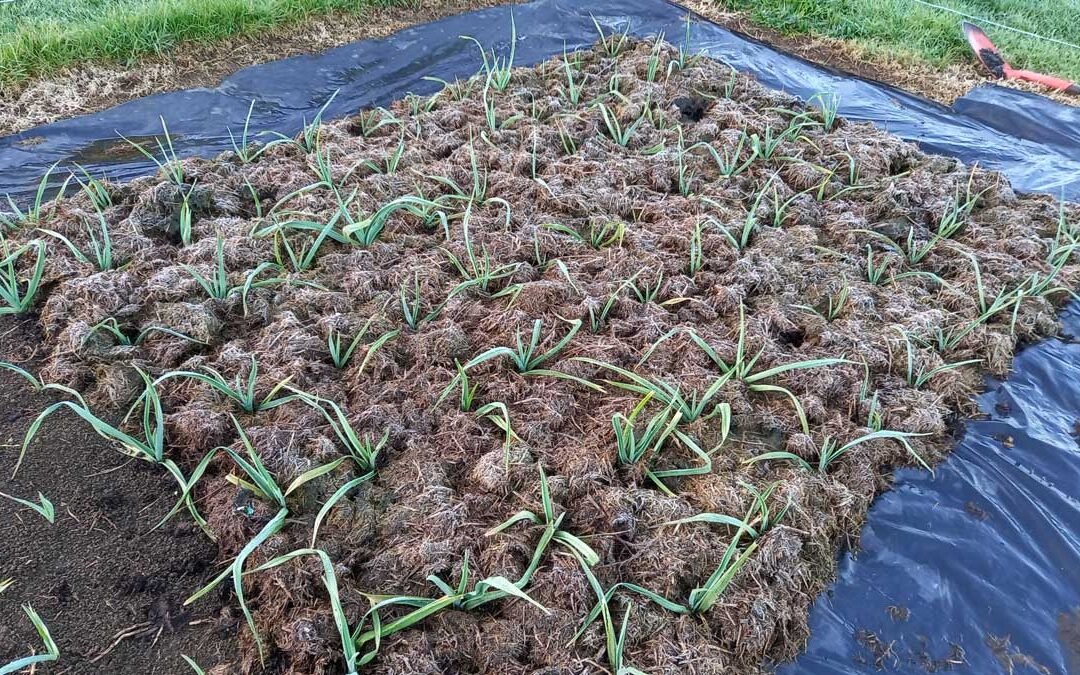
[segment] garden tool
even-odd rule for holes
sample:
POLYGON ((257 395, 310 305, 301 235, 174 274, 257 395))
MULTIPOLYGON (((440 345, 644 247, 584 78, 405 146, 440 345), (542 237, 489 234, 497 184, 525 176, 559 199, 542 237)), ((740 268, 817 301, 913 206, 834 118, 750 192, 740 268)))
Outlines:
POLYGON ((1007 63, 1000 52, 981 29, 973 24, 965 21, 962 26, 965 35, 971 47, 982 64, 993 76, 999 79, 1014 79, 1036 83, 1054 90, 1071 94, 1080 94, 1080 85, 1065 79, 1021 69, 1014 68, 1007 63))

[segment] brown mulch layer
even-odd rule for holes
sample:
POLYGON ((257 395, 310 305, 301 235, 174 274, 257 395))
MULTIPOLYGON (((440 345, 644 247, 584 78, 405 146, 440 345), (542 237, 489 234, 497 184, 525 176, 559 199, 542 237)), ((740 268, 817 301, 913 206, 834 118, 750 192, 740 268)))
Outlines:
MULTIPOLYGON (((820 448, 882 429, 910 433, 913 450, 932 463, 948 452, 952 425, 987 371, 1004 374, 1019 343, 1056 333, 1055 306, 1080 273, 1073 251, 1077 209, 1042 196, 1016 196, 1001 175, 928 154, 869 125, 840 122, 827 129, 818 112, 703 58, 675 68, 676 49, 632 41, 613 58, 598 48, 570 57, 581 102, 570 103, 562 58, 516 72, 503 92, 474 79, 391 107, 397 122, 372 129, 378 110, 322 127, 317 151, 279 143, 248 164, 233 155, 185 161, 182 187, 160 175, 108 187, 114 205, 104 210, 121 267, 96 273, 51 240, 44 296, 36 306, 49 354, 41 377, 81 389, 96 411, 122 412, 142 390, 134 365, 152 374, 213 366, 228 378, 246 377, 254 357, 263 395, 281 381, 341 404, 358 432, 388 439, 374 478, 351 491, 324 520, 316 544, 332 558, 351 626, 361 622, 371 593, 439 597, 429 574, 455 584, 466 557, 474 579, 523 576, 543 528, 526 524, 489 531, 520 510, 541 511, 539 467, 547 474, 560 528, 583 539, 600 557, 592 571, 604 589, 630 582, 682 604, 716 570, 733 539, 748 556, 709 612, 679 615, 624 591, 611 601, 617 626, 631 604, 624 662, 648 672, 748 673, 793 657, 806 640, 809 605, 832 579, 838 549, 855 542, 872 498, 888 486, 892 469, 916 463, 900 443, 883 438, 856 445, 818 472, 820 448), (700 397, 723 371, 690 336, 691 330, 725 363, 757 357, 746 375, 725 380, 703 414, 634 466, 618 463, 612 417, 631 414, 641 396, 611 384, 626 378, 581 358, 601 360, 700 397), (518 373, 504 356, 469 368, 477 404, 505 403, 513 434, 459 406, 454 364, 528 337, 539 319, 542 354, 583 323, 566 346, 539 367, 603 385, 603 393, 561 376, 518 373), (406 194, 439 203, 420 214, 395 210, 370 246, 324 240, 310 268, 294 272, 286 248, 302 253, 315 239, 300 223, 358 223, 406 194), (189 270, 212 276, 219 237, 231 286, 242 286, 250 270, 275 259, 285 281, 209 300, 189 270), (753 536, 723 524, 668 524, 704 512, 743 518, 757 493, 766 493, 771 518, 753 517, 753 536), (129 336, 162 325, 205 343, 156 332, 132 347, 92 327, 110 318, 129 336), (653 482, 646 471, 696 466, 691 442, 711 453, 711 471, 653 482), (338 370, 327 355, 330 334, 361 339, 350 365, 338 370), (176 233, 185 193, 194 216, 194 242, 184 247, 176 233), (461 286, 464 273, 482 266, 504 270, 491 284, 461 286), (416 288, 428 320, 410 329, 402 312, 416 288), (808 471, 787 460, 747 461, 768 451, 789 451, 815 465, 808 471), (846 360, 754 378, 772 368, 807 360, 846 360), (709 149, 745 168, 724 178, 709 149), (959 204, 967 204, 949 237, 935 236, 959 204), (312 187, 327 156, 333 185, 312 187), (1027 289, 1019 302, 984 310, 1017 289, 1027 289), (739 238, 748 217, 753 227, 741 251, 723 233, 739 238), (616 144, 611 119, 630 137, 616 144), (868 281, 868 261, 882 276, 868 281)), ((473 610, 447 609, 382 641, 372 672, 601 673, 610 662, 599 622, 571 641, 597 599, 577 560, 553 543, 524 588, 548 613, 520 600, 501 600, 473 610)), ((321 414, 298 402, 247 415, 203 384, 176 378, 162 384, 170 456, 188 471, 214 446, 239 447, 233 414, 280 485, 341 455, 340 445, 321 414)), ((245 577, 245 592, 269 654, 270 673, 340 673, 340 648, 318 566, 295 563, 245 577)), ((226 479, 233 465, 219 456, 195 491, 226 563, 259 531, 272 509, 226 479)), ((254 553, 247 567, 309 544, 315 514, 332 492, 359 473, 346 464, 290 495, 288 524, 254 553)), ((86 224, 99 222, 88 197, 77 194, 47 209, 43 224, 86 248, 86 224)), ((245 672, 260 672, 251 635, 244 629, 245 672)), ((25 228, 8 236, 12 244, 41 235, 25 228)), ((226 585, 209 599, 236 604, 226 585)), ((662 410, 653 400, 638 423, 662 410)))

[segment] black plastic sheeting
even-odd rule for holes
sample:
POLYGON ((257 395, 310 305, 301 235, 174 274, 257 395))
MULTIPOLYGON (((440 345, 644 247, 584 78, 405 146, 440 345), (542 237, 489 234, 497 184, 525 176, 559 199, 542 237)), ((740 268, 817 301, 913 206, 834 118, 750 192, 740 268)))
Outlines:
MULTIPOLYGON (((406 30, 384 39, 362 41, 315 55, 305 55, 242 69, 212 89, 194 89, 145 97, 98 113, 38 127, 0 140, 0 192, 26 196, 35 190, 38 179, 55 161, 78 162, 95 173, 105 170, 112 179, 124 180, 147 173, 154 167, 116 134, 144 141, 162 133, 158 115, 164 115, 180 153, 210 156, 231 147, 227 128, 239 134, 252 99, 256 101, 251 128, 293 134, 339 89, 325 116, 338 118, 363 106, 384 105, 408 92, 434 93, 440 85, 422 78, 434 76, 449 80, 474 74, 480 63, 475 45, 458 37, 471 34, 483 43, 505 51, 510 36, 508 6, 472 12, 406 30)), ((1080 200, 1080 117, 1075 109, 1053 104, 1041 97, 1001 87, 980 87, 950 108, 890 87, 821 67, 705 21, 697 21, 692 28, 692 46, 757 77, 764 84, 808 99, 816 93, 835 92, 841 97, 841 113, 849 119, 872 122, 931 151, 1003 171, 1018 190, 1048 192, 1080 200)), ((596 39, 593 17, 606 26, 627 26, 635 35, 648 36, 662 31, 672 40, 682 40, 686 10, 663 0, 605 0, 598 2, 539 0, 514 8, 519 30, 517 64, 532 65, 568 47, 586 46, 596 39)))
MULTIPOLYGON (((1051 339, 1020 352, 1008 382, 991 382, 979 403, 992 418, 969 423, 956 451, 935 473, 900 471, 894 489, 874 502, 857 555, 843 554, 837 583, 817 601, 811 616, 812 637, 806 653, 779 672, 824 674, 887 671, 919 673, 937 669, 968 673, 1016 672, 1080 673, 1080 556, 1080 459, 1074 426, 1080 415, 1080 345, 1051 339)), ((300 56, 240 70, 213 89, 198 89, 150 96, 95 114, 50 124, 0 139, 0 193, 30 194, 50 164, 75 162, 120 181, 151 172, 156 168, 116 135, 148 141, 161 132, 158 115, 164 115, 180 154, 211 156, 231 147, 227 129, 241 130, 251 100, 256 100, 251 129, 294 133, 338 90, 324 117, 331 120, 366 106, 384 105, 408 92, 433 93, 439 86, 425 75, 451 80, 473 74, 481 65, 474 45, 458 38, 468 34, 505 53, 509 40, 510 7, 499 7, 472 12, 315 55, 300 56)), ((1003 171, 1019 191, 1041 191, 1080 200, 1080 111, 1029 94, 994 86, 980 87, 948 108, 891 87, 818 66, 702 20, 694 20, 691 46, 757 77, 763 84, 807 98, 824 91, 840 94, 841 113, 849 119, 872 122, 928 150, 1003 171)), ((539 0, 513 8, 518 28, 517 64, 528 65, 596 40, 593 16, 606 27, 629 25, 631 33, 644 37, 663 31, 673 42, 682 39, 686 10, 662 0, 606 0, 602 2, 539 0)), ((1080 310, 1063 312, 1066 328, 1080 333, 1080 310)))
MULTIPOLYGON (((977 403, 989 419, 970 422, 953 454, 936 469, 936 476, 913 470, 899 471, 894 488, 876 499, 861 535, 860 550, 841 559, 838 580, 817 602, 811 614, 812 635, 807 652, 796 662, 779 670, 782 675, 872 672, 881 650, 871 646, 875 636, 896 655, 880 659, 887 672, 920 673, 937 670, 981 674, 1014 672, 1005 665, 1011 661, 1019 673, 1080 673, 1080 447, 1076 438, 1080 430, 1080 343, 1054 338, 1026 348, 1015 357, 1014 371, 1005 382, 991 382, 977 403), (949 659, 963 652, 965 664, 946 668, 949 659), (1025 655, 1038 665, 1025 666, 1025 655)), ((1080 309, 1075 302, 1060 314, 1065 332, 1080 335, 1080 309)))

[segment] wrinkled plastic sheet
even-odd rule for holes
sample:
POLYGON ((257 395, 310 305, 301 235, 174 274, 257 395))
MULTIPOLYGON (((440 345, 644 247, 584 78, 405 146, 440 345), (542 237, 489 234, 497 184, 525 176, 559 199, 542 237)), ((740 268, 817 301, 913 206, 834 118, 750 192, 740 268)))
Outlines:
MULTIPOLYGON (((874 502, 858 551, 841 556, 838 581, 817 601, 811 616, 812 637, 805 654, 779 672, 825 674, 886 671, 920 673, 934 670, 967 673, 1019 672, 1080 673, 1079 616, 1072 611, 1080 605, 1080 504, 1074 496, 1080 483, 1080 460, 1074 426, 1080 414, 1080 345, 1051 339, 1020 352, 1008 382, 991 382, 979 402, 991 419, 969 423, 954 454, 931 474, 907 470, 898 473, 895 488, 874 502)), ((430 94, 440 87, 425 75, 449 80, 474 74, 481 64, 474 45, 458 38, 468 34, 503 53, 508 49, 510 8, 498 6, 407 29, 392 36, 242 69, 214 88, 165 93, 125 103, 103 112, 46 125, 0 140, 0 191, 27 196, 52 163, 75 163, 119 181, 152 172, 156 167, 116 135, 144 142, 161 133, 159 115, 165 116, 179 154, 210 156, 231 148, 228 129, 240 132, 253 99, 252 129, 294 133, 337 91, 324 118, 342 117, 365 106, 385 105, 408 92, 430 94)), ((749 38, 696 18, 691 29, 691 46, 755 76, 761 83, 808 99, 821 91, 840 94, 840 112, 848 119, 871 122, 928 150, 1003 171, 1018 190, 1080 198, 1080 113, 1034 95, 994 86, 980 87, 948 107, 788 55, 749 38)), ((682 38, 686 10, 662 0, 607 0, 600 2, 541 0, 514 7, 518 31, 517 64, 531 65, 562 51, 591 44, 596 37, 592 16, 607 27, 627 26, 638 37, 664 32, 672 41, 682 38)), ((1080 333, 1080 312, 1072 309, 1062 316, 1068 328, 1080 333)))
MULTIPOLYGON (((977 403, 988 419, 969 422, 953 454, 931 474, 912 470, 899 471, 894 488, 876 499, 861 535, 859 552, 841 557, 838 581, 819 598, 811 614, 812 635, 807 652, 794 663, 779 669, 781 674, 837 675, 873 671, 878 664, 887 672, 918 673, 942 671, 981 674, 1014 672, 1005 664, 1012 663, 1016 673, 1080 673, 1080 448, 1080 344, 1070 339, 1050 339, 1024 349, 1015 358, 1014 371, 1005 382, 991 381, 977 403), (882 648, 871 646, 875 638, 893 653, 880 659, 882 648), (965 663, 946 667, 960 653, 965 663)), ((1065 333, 1080 334, 1080 309, 1074 302, 1061 316, 1065 333)))

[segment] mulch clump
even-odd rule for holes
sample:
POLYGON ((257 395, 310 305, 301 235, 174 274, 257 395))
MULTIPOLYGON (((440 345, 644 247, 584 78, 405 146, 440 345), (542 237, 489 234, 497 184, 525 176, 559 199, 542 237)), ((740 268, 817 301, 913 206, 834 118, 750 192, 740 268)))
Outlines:
MULTIPOLYGON (((806 640, 808 607, 832 579, 839 548, 855 543, 869 506, 896 468, 940 460, 985 373, 1004 374, 1019 344, 1056 333, 1055 307, 1080 274, 1072 246, 1077 209, 1044 196, 1018 196, 1001 175, 921 151, 869 125, 837 120, 704 58, 681 59, 674 46, 615 39, 570 56, 571 88, 562 57, 514 73, 503 90, 482 76, 322 127, 313 151, 298 143, 278 143, 247 164, 234 154, 184 161, 182 186, 162 174, 108 187, 113 204, 103 211, 122 267, 96 272, 52 240, 38 317, 49 353, 41 378, 78 388, 101 412, 124 412, 143 388, 135 366, 148 373, 214 368, 228 379, 246 378, 255 359, 261 396, 280 382, 341 405, 357 432, 385 441, 374 477, 356 487, 328 513, 315 542, 334 563, 345 611, 355 628, 369 607, 367 594, 439 597, 429 574, 455 585, 466 557, 472 580, 523 575, 544 529, 525 520, 495 534, 489 531, 523 509, 542 515, 540 468, 561 525, 599 555, 592 572, 603 589, 630 582, 682 605, 718 569, 734 539, 740 560, 728 585, 706 612, 679 614, 623 588, 610 601, 616 630, 629 604, 624 663, 651 672, 747 673, 793 657, 806 640), (632 380, 597 361, 676 387, 690 400, 714 389, 704 410, 634 464, 619 463, 612 416, 630 416, 643 394, 615 386, 632 380), (522 374, 504 354, 467 367, 476 404, 462 411, 457 369, 492 347, 527 345, 539 319, 540 356, 574 333, 535 373, 522 374), (409 195, 437 205, 393 211, 369 246, 355 241, 382 206, 409 195), (232 293, 211 300, 189 270, 214 275, 219 238, 232 293), (110 318, 131 339, 150 326, 167 327, 199 342, 156 330, 133 346, 94 326, 110 318), (879 435, 849 448, 819 471, 819 455, 879 430, 903 431, 906 443, 879 435), (669 523, 705 512, 749 519, 753 533, 722 522, 669 523), (692 443, 710 456, 711 471, 652 479, 651 474, 703 464, 692 443), (332 363, 327 341, 359 345, 344 369, 332 363), (255 278, 284 280, 242 290, 249 273, 266 261, 281 265, 255 278), (194 239, 187 247, 177 237, 187 192, 194 239), (715 388, 724 367, 740 359, 749 368, 715 388), (291 259, 318 245, 309 267, 297 271, 291 259), (784 365, 821 359, 825 365, 785 370, 784 365), (404 318, 416 305, 421 319, 414 329, 404 318), (466 281, 487 268, 488 283, 466 281)), ((381 641, 371 672, 578 673, 609 668, 602 621, 572 640, 598 598, 570 549, 553 543, 523 589, 549 612, 513 598, 466 610, 451 607, 381 641)), ((216 445, 241 449, 233 415, 280 486, 342 455, 340 442, 319 410, 298 401, 249 415, 204 383, 175 377, 162 382, 170 456, 188 471, 216 445)), ((274 673, 340 673, 341 649, 318 566, 312 559, 248 575, 244 587, 274 673)), ((194 491, 226 564, 265 524, 275 510, 226 477, 239 469, 220 454, 194 491)), ((336 489, 361 473, 349 461, 289 495, 288 524, 255 551, 246 568, 310 544, 314 515, 336 489)), ((86 245, 85 221, 98 222, 90 200, 80 193, 55 204, 43 224, 86 245)), ((254 642, 243 628, 243 672, 261 672, 254 642)), ((666 408, 655 395, 636 418, 638 433, 666 408)), ((41 236, 25 228, 8 235, 10 245, 41 236)), ((406 609, 382 611, 383 625, 406 609)), ((230 581, 214 592, 232 598, 230 581)))

